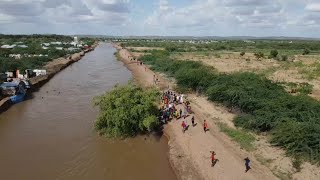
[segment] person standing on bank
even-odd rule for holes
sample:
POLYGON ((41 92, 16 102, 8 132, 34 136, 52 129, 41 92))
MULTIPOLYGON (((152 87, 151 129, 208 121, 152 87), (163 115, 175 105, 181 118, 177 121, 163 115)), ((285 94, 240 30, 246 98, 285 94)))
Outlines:
POLYGON ((185 133, 187 126, 184 120, 182 123, 182 125, 181 123, 183 133, 185 133))
POLYGON ((204 122, 203 126, 205 134, 208 129, 208 125, 205 119, 204 122))
POLYGON ((195 126, 195 122, 194 115, 191 120, 193 128, 195 126))
POLYGON ((245 164, 246 168, 245 172, 247 172, 251 169, 250 164, 250 159, 248 157, 243 160, 245 160, 245 164))
POLYGON ((210 151, 211 155, 211 162, 212 164, 211 165, 212 167, 215 166, 215 165, 219 160, 215 158, 216 153, 214 151, 210 151))

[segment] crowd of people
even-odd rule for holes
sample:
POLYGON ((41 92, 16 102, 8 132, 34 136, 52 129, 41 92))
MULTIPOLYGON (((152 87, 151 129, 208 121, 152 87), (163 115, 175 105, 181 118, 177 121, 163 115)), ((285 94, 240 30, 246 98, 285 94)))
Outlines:
POLYGON ((159 119, 162 123, 166 124, 169 121, 173 119, 177 119, 184 118, 184 119, 191 113, 191 109, 190 104, 188 101, 184 101, 184 96, 182 93, 181 95, 173 91, 168 90, 168 91, 163 92, 161 99, 162 105, 159 110, 159 119), (183 110, 182 108, 178 109, 177 107, 179 104, 183 104, 184 106, 183 110))

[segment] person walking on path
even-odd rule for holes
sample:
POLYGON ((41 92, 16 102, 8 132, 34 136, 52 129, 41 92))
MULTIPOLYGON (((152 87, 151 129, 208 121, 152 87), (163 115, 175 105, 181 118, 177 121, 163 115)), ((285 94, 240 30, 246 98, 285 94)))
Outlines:
POLYGON ((250 159, 248 157, 243 160, 245 160, 245 164, 246 168, 245 172, 247 172, 251 169, 250 164, 250 159))
POLYGON ((216 161, 220 161, 219 160, 215 158, 216 153, 214 151, 210 151, 211 155, 211 162, 212 164, 211 165, 212 167, 216 165, 215 164, 218 162, 216 161))
POLYGON ((179 118, 183 117, 182 116, 182 109, 180 109, 179 114, 179 118))
POLYGON ((208 129, 208 125, 205 119, 204 122, 203 126, 205 134, 208 129))
POLYGON ((181 127, 182 125, 183 130, 182 128, 183 133, 185 133, 187 127, 185 121, 183 121, 181 127))
POLYGON ((191 118, 192 126, 195 127, 194 116, 191 118))

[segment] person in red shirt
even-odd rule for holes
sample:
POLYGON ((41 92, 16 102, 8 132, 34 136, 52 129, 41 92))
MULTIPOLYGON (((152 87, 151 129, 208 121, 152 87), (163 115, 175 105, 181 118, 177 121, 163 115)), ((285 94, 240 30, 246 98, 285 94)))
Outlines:
POLYGON ((168 99, 169 98, 165 97, 165 104, 168 105, 168 99))
POLYGON ((183 129, 182 128, 183 132, 183 134, 186 130, 186 126, 187 128, 185 121, 184 122, 183 120, 181 125, 183 129))
POLYGON ((211 155, 211 159, 212 165, 211 163, 212 168, 216 163, 218 160, 219 162, 219 160, 215 158, 216 153, 214 151, 210 151, 211 155))
POLYGON ((204 122, 203 126, 205 134, 208 129, 208 125, 205 119, 204 122))

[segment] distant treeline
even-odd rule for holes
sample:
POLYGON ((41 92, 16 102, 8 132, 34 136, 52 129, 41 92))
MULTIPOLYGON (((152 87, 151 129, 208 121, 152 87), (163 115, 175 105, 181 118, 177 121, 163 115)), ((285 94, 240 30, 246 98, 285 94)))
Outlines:
POLYGON ((32 39, 43 39, 58 41, 72 41, 74 37, 62 35, 51 34, 53 35, 44 35, 40 34, 26 35, 8 35, 0 34, 0 41, 3 40, 18 41, 32 39))
POLYGON ((286 149, 287 153, 295 157, 302 157, 311 162, 320 162, 320 103, 308 96, 303 95, 293 96, 287 93, 282 86, 269 80, 263 76, 247 72, 231 74, 219 74, 211 67, 206 66, 200 62, 188 61, 181 61, 170 59, 168 51, 160 51, 152 50, 151 54, 143 56, 141 60, 145 63, 151 66, 153 70, 165 73, 171 77, 175 78, 179 89, 186 89, 201 92, 207 96, 209 100, 220 103, 230 108, 238 109, 241 113, 235 118, 234 122, 236 126, 248 129, 257 132, 269 132, 272 138, 271 142, 275 145, 286 149))
POLYGON ((162 47, 171 52, 182 52, 203 51, 224 50, 237 51, 242 52, 240 51, 257 52, 262 50, 269 51, 273 49, 285 51, 297 51, 303 53, 303 50, 308 49, 311 51, 320 51, 320 41, 302 40, 293 41, 281 40, 283 41, 277 40, 262 40, 248 41, 246 42, 238 40, 229 40, 227 41, 222 41, 203 43, 176 42, 171 42, 167 41, 163 42, 153 41, 149 42, 141 41, 133 41, 125 42, 121 43, 122 46, 127 47, 133 46, 134 47, 162 47))

